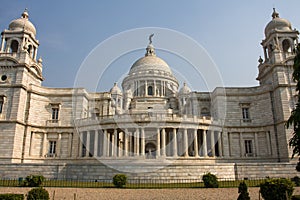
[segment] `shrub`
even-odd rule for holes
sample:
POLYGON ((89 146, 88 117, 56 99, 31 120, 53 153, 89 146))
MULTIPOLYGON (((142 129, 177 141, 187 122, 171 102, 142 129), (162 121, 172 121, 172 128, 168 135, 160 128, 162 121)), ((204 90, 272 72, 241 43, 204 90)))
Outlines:
POLYGON ((298 176, 294 176, 296 177, 292 178, 293 183, 294 182, 296 186, 300 186, 300 178, 298 176))
POLYGON ((239 195, 237 200, 250 200, 249 194, 248 192, 248 188, 245 182, 241 182, 239 185, 238 190, 239 195))
POLYGON ((294 190, 292 181, 291 181, 288 179, 270 179, 264 182, 265 183, 260 184, 260 192, 262 196, 265 200, 275 200, 290 199, 294 190))
POLYGON ((41 187, 37 188, 34 188, 29 191, 27 195, 27 200, 35 200, 40 199, 47 200, 51 199, 49 198, 49 194, 48 191, 44 189, 41 187))
POLYGON ((205 174, 204 174, 202 178, 203 181, 206 188, 218 188, 219 184, 218 186, 218 181, 216 175, 209 173, 205 174))
POLYGON ((125 186, 127 182, 127 176, 124 174, 116 174, 113 178, 113 183, 115 186, 116 187, 120 188, 125 186))
POLYGON ((26 177, 24 181, 23 185, 29 187, 40 187, 45 179, 44 176, 40 175, 30 175, 26 177))
POLYGON ((24 195, 22 194, 0 194, 0 200, 24 200, 24 195))

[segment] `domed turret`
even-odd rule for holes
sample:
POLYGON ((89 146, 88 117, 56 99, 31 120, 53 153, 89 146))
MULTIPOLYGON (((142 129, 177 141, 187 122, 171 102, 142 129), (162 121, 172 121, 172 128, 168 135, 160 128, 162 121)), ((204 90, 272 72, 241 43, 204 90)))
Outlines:
POLYGON ((265 36, 267 37, 274 31, 283 31, 281 32, 288 31, 292 31, 291 23, 287 20, 279 17, 279 13, 277 13, 275 9, 274 7, 272 15, 272 19, 267 25, 265 29, 265 36))
POLYGON ((13 20, 9 25, 9 30, 14 31, 27 31, 33 34, 34 38, 36 34, 36 29, 34 25, 29 21, 28 16, 28 12, 26 8, 25 11, 22 13, 21 18, 13 20))
POLYGON ((122 95, 122 91, 121 90, 118 86, 117 83, 114 83, 114 86, 110 89, 110 93, 113 94, 122 95))
POLYGON ((183 87, 180 89, 179 94, 188 94, 192 91, 191 90, 187 85, 188 84, 184 83, 183 87))

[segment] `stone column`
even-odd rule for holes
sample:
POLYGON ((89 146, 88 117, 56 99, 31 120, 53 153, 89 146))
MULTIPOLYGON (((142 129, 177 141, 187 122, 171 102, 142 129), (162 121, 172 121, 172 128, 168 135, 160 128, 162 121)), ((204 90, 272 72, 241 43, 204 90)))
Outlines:
POLYGON ((148 96, 148 89, 147 80, 145 80, 145 96, 148 96))
POLYGON ((33 130, 30 134, 30 143, 29 152, 29 156, 32 156, 33 140, 34 134, 33 130))
POLYGON ((199 151, 198 144, 197 129, 194 129, 194 138, 193 136, 194 140, 193 138, 194 142, 194 155, 195 157, 199 157, 199 151))
POLYGON ((228 135, 228 132, 224 131, 221 135, 222 135, 222 142, 223 150, 222 148, 223 152, 223 156, 225 157, 229 157, 229 151, 230 145, 229 147, 230 143, 228 135))
POLYGON ((239 134, 240 138, 239 137, 240 141, 240 156, 243 157, 244 157, 244 151, 243 138, 241 131, 239 134))
POLYGON ((140 139, 139 134, 139 129, 136 129, 135 134, 135 146, 136 152, 135 150, 136 156, 139 156, 139 146, 140 148, 139 143, 139 137, 140 139))
POLYGON ((73 133, 69 133, 68 136, 68 157, 72 157, 72 145, 73 137, 73 133))
POLYGON ((210 131, 211 139, 211 149, 212 157, 215 157, 215 146, 214 131, 212 130, 210 131))
POLYGON ((124 136, 124 156, 127 157, 128 155, 128 141, 129 143, 128 138, 128 129, 125 129, 124 136))
POLYGON ((57 148, 57 152, 56 150, 57 154, 57 157, 60 157, 61 155, 61 140, 62 134, 60 133, 58 133, 57 148))
POLYGON ((154 90, 153 93, 155 97, 157 95, 156 90, 156 81, 154 80, 153 79, 154 83, 154 90))
POLYGON ((112 158, 115 154, 115 151, 114 146, 115 142, 114 132, 109 134, 113 134, 111 136, 110 148, 111 146, 110 151, 111 149, 110 155, 112 158))
POLYGON ((220 157, 224 156, 223 155, 223 150, 222 146, 223 148, 222 142, 223 144, 222 139, 222 134, 219 130, 218 135, 218 148, 219 152, 218 152, 220 157))
POLYGON ((82 155, 83 151, 82 153, 83 149, 83 141, 82 143, 83 139, 83 132, 80 132, 78 140, 79 148, 78 157, 83 157, 83 153, 82 155))
POLYGON ((268 130, 266 133, 267 147, 268 155, 272 155, 272 152, 270 144, 270 138, 268 130))
POLYGON ((98 157, 98 132, 96 129, 94 132, 95 136, 94 141, 94 154, 93 152, 94 157, 98 157))
POLYGON ((86 139, 87 137, 86 142, 86 153, 85 157, 89 157, 90 145, 90 132, 88 131, 86 132, 87 136, 86 139))
POLYGON ((157 144, 156 157, 160 157, 160 130, 161 129, 157 128, 157 144))
POLYGON ((4 47, 5 39, 6 38, 2 37, 1 48, 1 52, 4 52, 4 47))
POLYGON ((43 133, 43 137, 42 148, 41 155, 39 156, 44 157, 45 157, 47 153, 46 154, 46 149, 47 135, 46 133, 43 133))
POLYGON ((108 140, 107 137, 107 130, 105 130, 107 129, 103 130, 103 142, 102 140, 103 143, 102 148, 102 152, 103 152, 102 156, 105 157, 108 155, 107 152, 108 141, 106 140, 108 140))
POLYGON ((203 156, 206 157, 207 157, 207 137, 206 136, 208 131, 207 130, 203 130, 203 142, 202 146, 203 150, 203 156))
POLYGON ((184 157, 188 157, 189 156, 188 153, 188 132, 186 128, 184 128, 183 135, 183 145, 184 157))
POLYGON ((117 157, 118 155, 118 142, 119 144, 118 135, 118 130, 116 129, 114 129, 114 137, 113 135, 114 141, 113 143, 114 155, 112 155, 117 157))
POLYGON ((177 139, 176 128, 173 128, 172 136, 173 134, 172 138, 173 142, 172 143, 173 147, 172 145, 173 148, 172 149, 173 153, 172 151, 173 154, 173 157, 177 157, 178 153, 177 155, 177 139))
POLYGON ((144 128, 141 128, 141 155, 144 156, 145 156, 145 132, 144 128))
POLYGON ((259 156, 259 149, 258 138, 258 134, 259 133, 255 132, 255 147, 256 151, 254 152, 256 152, 256 156, 259 156))
POLYGON ((165 157, 166 155, 166 137, 165 139, 166 135, 165 128, 163 128, 162 131, 161 136, 162 134, 161 139, 162 146, 161 149, 161 156, 165 157))

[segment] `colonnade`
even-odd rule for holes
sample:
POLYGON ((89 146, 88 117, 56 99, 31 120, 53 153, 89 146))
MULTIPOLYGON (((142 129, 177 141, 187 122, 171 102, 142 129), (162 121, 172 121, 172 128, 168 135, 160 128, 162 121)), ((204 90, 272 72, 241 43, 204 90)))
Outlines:
POLYGON ((209 130, 198 129, 176 128, 130 128, 126 129, 110 129, 98 130, 84 131, 80 133, 79 151, 79 157, 143 157, 147 158, 170 157, 208 157, 223 156, 223 147, 222 132, 220 132, 209 130))
POLYGON ((135 96, 166 96, 166 92, 168 85, 167 87, 167 82, 162 80, 157 80, 153 79, 155 80, 139 80, 134 82, 134 86, 135 96), (151 89, 148 88, 151 87, 151 89))

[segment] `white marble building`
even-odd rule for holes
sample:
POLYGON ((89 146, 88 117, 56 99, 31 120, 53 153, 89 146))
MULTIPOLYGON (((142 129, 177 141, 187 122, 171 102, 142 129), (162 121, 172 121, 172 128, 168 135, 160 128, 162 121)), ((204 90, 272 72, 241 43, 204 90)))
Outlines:
POLYGON ((39 42, 36 38, 36 27, 30 22, 26 9, 20 18, 13 20, 3 32, 0 53, 0 165, 0 173, 5 177, 21 176, 17 172, 22 168, 26 173, 34 172, 33 166, 38 166, 47 177, 92 178, 97 174, 98 178, 109 177, 114 173, 112 165, 123 165, 134 169, 129 173, 137 173, 133 166, 137 164, 143 168, 158 166, 168 163, 164 170, 163 177, 168 178, 171 171, 177 177, 185 177, 180 169, 190 169, 191 177, 195 177, 205 171, 215 172, 221 177, 256 177, 282 175, 287 176, 295 174, 290 160, 291 152, 288 146, 291 130, 286 130, 285 123, 295 105, 295 83, 291 78, 293 70, 294 47, 298 40, 298 31, 292 27, 289 21, 280 17, 274 9, 271 20, 265 28, 265 37, 261 43, 264 53, 264 58, 259 58, 258 75, 259 86, 244 88, 237 87, 217 88, 211 92, 192 91, 185 83, 181 88, 169 65, 157 56, 151 40, 146 49, 146 53, 132 65, 128 74, 122 82, 122 90, 116 83, 109 92, 90 93, 84 89, 74 88, 48 88, 43 86, 42 59, 37 59, 39 42), (84 165, 94 169, 94 174, 82 167, 84 165), (111 166, 99 170, 99 166, 104 163, 111 166))

